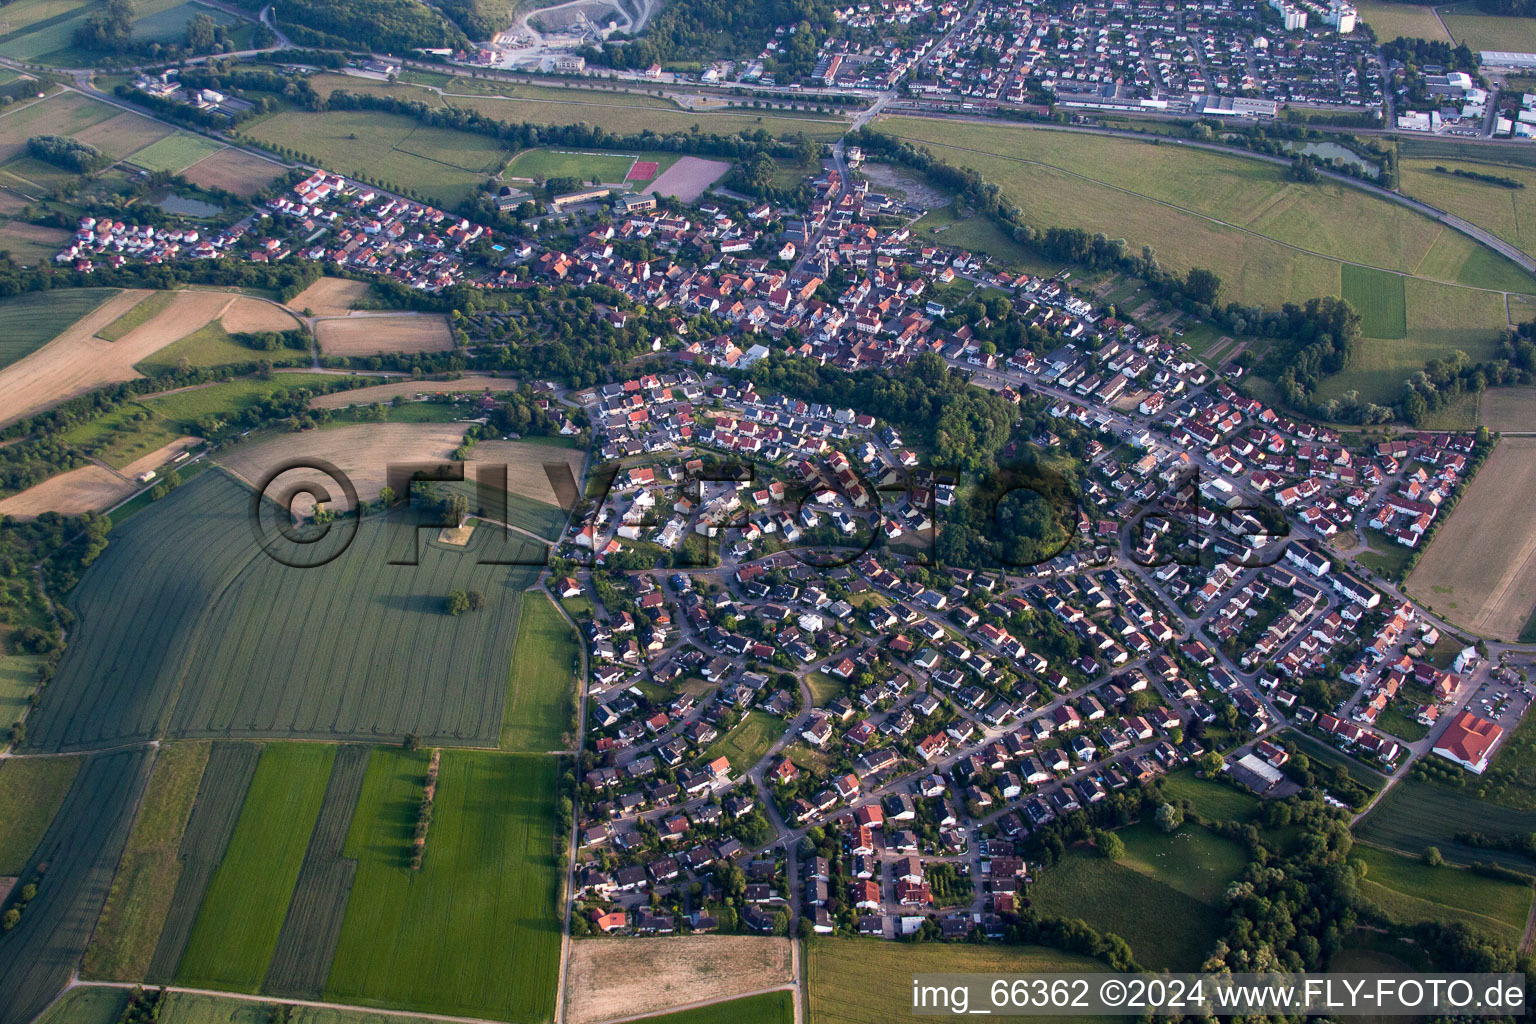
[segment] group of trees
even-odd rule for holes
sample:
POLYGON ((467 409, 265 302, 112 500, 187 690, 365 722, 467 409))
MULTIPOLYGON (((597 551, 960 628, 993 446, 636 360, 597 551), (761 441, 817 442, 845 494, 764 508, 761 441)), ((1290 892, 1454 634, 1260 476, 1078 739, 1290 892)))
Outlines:
POLYGON ((141 40, 134 37, 133 28, 136 12, 131 0, 105 0, 100 9, 94 11, 74 30, 73 43, 81 49, 113 56, 142 55, 157 59, 173 59, 185 55, 198 55, 233 51, 234 43, 229 27, 218 22, 207 12, 196 12, 188 21, 180 43, 167 44, 157 40, 141 40))
POLYGON ((55 135, 31 136, 27 141, 29 156, 81 174, 94 173, 112 162, 112 158, 95 147, 70 137, 55 135))
POLYGON ((644 68, 653 63, 691 62, 717 55, 754 55, 760 52, 779 26, 797 25, 796 36, 804 33, 805 39, 798 41, 792 36, 778 64, 786 80, 802 77, 812 70, 823 40, 837 25, 834 5, 826 0, 767 0, 763 3, 741 4, 726 0, 673 0, 652 17, 642 38, 632 39, 622 35, 613 35, 597 56, 607 65, 617 68, 644 68))
POLYGON ((468 38, 436 10, 417 0, 276 0, 273 6, 274 16, 296 41, 311 46, 349 48, 365 47, 375 52, 403 54, 413 50, 436 48, 466 49, 469 44, 468 38))
POLYGON ((453 590, 446 600, 446 608, 449 615, 458 616, 471 611, 477 611, 485 606, 486 600, 485 595, 477 590, 453 590))

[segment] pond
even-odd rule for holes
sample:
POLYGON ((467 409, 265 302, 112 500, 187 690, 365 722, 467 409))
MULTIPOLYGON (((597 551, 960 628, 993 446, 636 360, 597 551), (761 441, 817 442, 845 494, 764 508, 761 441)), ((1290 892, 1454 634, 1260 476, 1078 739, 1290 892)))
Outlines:
POLYGON ((1336 160, 1373 174, 1379 173, 1380 167, 1373 162, 1366 160, 1349 148, 1334 142, 1312 142, 1298 143, 1293 141, 1288 143, 1288 147, 1292 152, 1317 158, 1321 160, 1336 160))

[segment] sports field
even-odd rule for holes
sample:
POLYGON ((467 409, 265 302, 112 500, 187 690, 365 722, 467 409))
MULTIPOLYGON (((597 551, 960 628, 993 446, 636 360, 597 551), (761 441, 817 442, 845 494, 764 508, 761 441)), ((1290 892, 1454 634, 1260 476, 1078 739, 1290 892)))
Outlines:
POLYGON ((1514 641, 1536 607, 1536 518, 1528 514, 1530 494, 1536 493, 1536 438, 1510 437, 1503 439, 1475 477, 1407 581, 1410 592, 1446 618, 1483 636, 1514 641))
POLYGON ((0 370, 36 350, 118 293, 115 289, 61 289, 20 294, 0 301, 0 315, 7 328, 0 338, 0 370))
POLYGON ((262 753, 226 853, 209 884, 176 977, 184 985, 254 992, 265 977, 325 790, 337 748, 312 744, 269 744, 262 753))
POLYGON ((195 163, 222 150, 223 146, 200 135, 183 132, 162 139, 132 154, 128 162, 151 171, 162 171, 178 173, 195 163))
MULTIPOLYGON (((491 746, 497 743, 520 598, 535 569, 476 564, 492 543, 478 534, 463 551, 423 539, 416 567, 389 564, 410 559, 415 529, 404 513, 367 518, 347 552, 320 568, 293 569, 260 552, 251 533, 249 490, 221 472, 204 473, 128 520, 71 595, 81 628, 30 725, 28 742, 39 749, 104 746, 167 732, 170 736, 398 740, 415 732, 430 741, 491 746), (446 614, 445 597, 453 590, 478 590, 488 598, 485 608, 460 616, 446 614)), ((345 538, 339 527, 327 543, 345 538)))
POLYGON ((559 765, 557 758, 451 750, 443 752, 433 818, 420 871, 409 868, 411 840, 428 754, 381 747, 374 751, 344 852, 359 864, 325 994, 329 1000, 516 1021, 541 1021, 553 1018, 562 924, 558 903, 561 880, 554 852, 554 804, 559 765))
POLYGON ((507 167, 504 176, 531 179, 541 178, 572 177, 584 182, 596 180, 607 183, 623 183, 637 158, 635 154, 627 154, 549 149, 530 149, 518 154, 507 167))
POLYGON ((1408 924, 1420 920, 1460 921, 1517 945, 1532 907, 1533 891, 1530 885, 1490 878, 1450 865, 1430 867, 1420 859, 1358 843, 1349 858, 1363 860, 1369 869, 1360 884, 1362 894, 1395 920, 1408 924))
POLYGON ((148 977, 151 959, 183 867, 178 853, 209 756, 209 743, 191 742, 162 745, 156 753, 148 789, 138 812, 109 897, 84 960, 83 975, 92 978, 133 981, 148 977))
MULTIPOLYGON (((1038 946, 1018 946, 887 942, 876 939, 815 937, 806 943, 806 977, 811 1021, 844 1024, 889 1024, 900 1021, 921 1022, 934 1018, 911 1015, 911 980, 914 973, 974 973, 1105 972, 1109 969, 1100 961, 1038 946)), ((1064 1016, 1051 1019, 1066 1022, 1093 1019, 1064 1016)))
POLYGON ((1302 185, 1288 180, 1284 168, 1241 156, 1080 133, 892 117, 877 122, 877 129, 930 148, 941 160, 973 168, 1019 203, 1034 225, 1079 227, 1126 239, 1134 250, 1151 243, 1164 265, 1178 270, 1197 265, 1215 268, 1225 283, 1221 299, 1269 305, 1340 292, 1340 260, 1466 285, 1522 291, 1536 290, 1536 280, 1477 244, 1408 209, 1337 183, 1302 185))
POLYGON ((541 590, 524 593, 518 621, 517 640, 509 672, 508 691, 501 724, 501 750, 520 752, 544 752, 560 749, 568 718, 557 710, 569 706, 575 686, 580 656, 576 633, 549 598, 541 590))

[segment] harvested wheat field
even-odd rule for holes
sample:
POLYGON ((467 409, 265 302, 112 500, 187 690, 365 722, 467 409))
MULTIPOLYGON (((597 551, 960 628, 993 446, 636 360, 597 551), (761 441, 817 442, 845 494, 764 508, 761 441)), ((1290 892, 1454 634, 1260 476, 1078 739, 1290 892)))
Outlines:
POLYGON ((0 500, 0 515, 9 515, 21 519, 30 519, 48 511, 69 515, 78 515, 88 511, 102 511, 131 495, 137 488, 131 480, 99 465, 91 464, 56 475, 24 491, 0 500))
POLYGON ((357 302, 370 288, 367 282, 340 278, 322 277, 292 298, 288 304, 294 310, 308 310, 316 316, 345 314, 352 310, 357 302))
POLYGON ((175 130, 135 113, 125 112, 73 133, 73 137, 80 141, 96 147, 114 158, 122 158, 171 134, 175 130))
POLYGON ((325 356, 365 356, 383 354, 407 354, 448 351, 454 347, 453 338, 445 318, 437 314, 358 314, 342 318, 322 320, 315 323, 315 336, 325 356))
POLYGON ((221 317, 222 326, 230 333, 280 332, 300 328, 299 321, 277 304, 248 296, 242 296, 235 299, 221 317))
POLYGON ((1508 432, 1536 432, 1536 388, 1524 387, 1500 387, 1487 389, 1479 398, 1478 421, 1493 431, 1508 432))
POLYGON ((182 171, 182 176, 196 185, 227 190, 247 199, 265 187, 285 170, 283 166, 274 162, 237 149, 227 148, 199 160, 182 171))
POLYGON ((131 480, 136 480, 139 475, 151 470, 157 470, 180 453, 200 446, 204 442, 200 438, 189 436, 182 436, 159 448, 140 457, 124 466, 119 472, 131 480))
POLYGON ((134 289, 114 297, 41 348, 0 371, 0 409, 5 409, 4 423, 21 418, 103 385, 141 377, 133 366, 168 345, 196 331, 221 315, 234 297, 227 293, 207 291, 179 291, 164 309, 114 342, 94 337, 94 333, 109 324, 152 293, 134 289))
POLYGON ((577 449, 517 441, 488 440, 480 442, 473 449, 470 463, 487 463, 507 466, 507 480, 510 493, 569 510, 575 504, 585 453, 577 449), (569 476, 558 471, 560 462, 569 468, 569 476), (556 468, 556 477, 551 479, 551 466, 556 468))
POLYGON ((1513 642, 1536 607, 1536 516, 1530 515, 1530 496, 1536 492, 1536 438, 1504 438, 1484 464, 1410 576, 1407 584, 1413 596, 1431 606, 1435 613, 1480 635, 1513 642))
MULTIPOLYGON (((299 459, 317 458, 327 461, 350 479, 361 501, 375 501, 387 481, 388 464, 446 460, 459 445, 468 426, 457 424, 403 424, 384 423, 350 425, 285 435, 231 449, 219 457, 220 464, 252 487, 259 486, 273 470, 299 459)), ((352 508, 337 482, 315 469, 293 469, 274 481, 269 493, 303 483, 320 483, 331 495, 330 509, 339 512, 352 508)), ((313 508, 313 497, 299 496, 292 509, 300 515, 309 515, 313 508)))
POLYGON ((503 392, 516 390, 518 383, 515 379, 473 375, 449 381, 409 380, 320 395, 310 399, 310 407, 336 409, 379 402, 387 404, 399 395, 409 399, 418 394, 480 394, 486 391, 503 392))
POLYGON ((789 939, 747 936, 703 935, 655 939, 635 938, 585 940, 571 943, 565 1020, 573 1024, 588 1024, 613 1018, 652 1013, 694 1002, 721 999, 791 983, 793 974, 792 955, 789 939))

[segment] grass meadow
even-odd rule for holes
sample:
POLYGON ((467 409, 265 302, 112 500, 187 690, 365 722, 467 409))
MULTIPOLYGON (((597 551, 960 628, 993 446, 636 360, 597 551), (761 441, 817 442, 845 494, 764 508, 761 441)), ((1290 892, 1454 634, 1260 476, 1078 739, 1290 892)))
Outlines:
POLYGON ((1361 20, 1373 29, 1378 40, 1389 41, 1399 37, 1418 38, 1446 42, 1451 40, 1431 6, 1396 2, 1389 0, 1361 0, 1356 6, 1361 20))
POLYGON ((1363 861, 1369 870, 1360 883, 1361 893, 1398 923, 1410 924, 1422 920, 1459 921, 1516 945, 1520 942, 1535 894, 1530 885, 1490 878, 1450 864, 1432 868, 1420 859, 1358 843, 1351 852, 1351 859, 1363 861))
POLYGON ((202 159, 226 148, 220 144, 196 134, 181 132, 161 139, 132 154, 127 162, 152 172, 159 171, 178 173, 202 159))
POLYGON ((65 798, 81 765, 80 758, 47 758, 43 759, 7 759, 0 762, 0 876, 19 876, 65 798))
POLYGON ((1188 768, 1168 774, 1162 781, 1163 792, 1172 801, 1190 801, 1201 815, 1212 820, 1245 822, 1253 816, 1260 804, 1259 798, 1226 783, 1198 777, 1188 768))
MULTIPOLYGON (((869 938, 813 938, 805 944, 809 1021, 831 1021, 840 1024, 888 1024, 905 1021, 919 1022, 932 1019, 911 1014, 911 979, 915 973, 998 973, 1002 974, 1108 972, 1107 966, 1100 961, 1043 947, 926 943, 914 945, 869 938)), ((1073 1021, 1119 1019, 1052 1017, 1067 1024, 1073 1021)))
POLYGON ((760 760, 776 740, 783 735, 784 723, 783 718, 761 711, 753 710, 747 712, 735 726, 706 749, 702 757, 707 761, 723 755, 729 759, 733 772, 744 773, 760 760))
POLYGON ((1473 3, 1459 3, 1439 9, 1440 16, 1457 44, 1465 44, 1474 51, 1491 50, 1504 50, 1522 52, 1536 52, 1536 21, 1526 17, 1488 15, 1473 3))
POLYGON ((1536 169, 1516 164, 1444 158, 1406 158, 1399 161, 1401 191, 1445 211, 1461 216, 1529 253, 1536 253, 1536 169), (1505 177, 1524 183, 1526 188, 1517 189, 1437 171, 1437 167, 1505 177))
POLYGON ((1479 861, 1490 862, 1528 872, 1536 871, 1536 864, 1517 854, 1466 846, 1455 839, 1457 832, 1481 832, 1492 836, 1536 832, 1536 811, 1507 807, 1464 789, 1408 778, 1397 784, 1381 798, 1366 817, 1353 830, 1362 841, 1412 857, 1419 856, 1429 844, 1437 847, 1447 859, 1468 863, 1479 861))
POLYGON ((517 627, 517 638, 509 671, 508 691, 502 715, 500 748, 516 752, 547 752, 560 748, 568 717, 559 711, 569 706, 580 656, 577 635, 543 591, 528 591, 523 596, 517 627))
POLYGON ((539 1021, 553 1018, 562 929, 558 903, 561 879, 554 847, 554 801, 559 769, 558 758, 450 750, 443 752, 432 822, 420 871, 409 867, 413 828, 425 778, 427 753, 379 747, 372 756, 344 852, 359 864, 326 988, 327 1000, 518 1021, 539 1021))
POLYGON ((1407 304, 1404 276, 1346 263, 1341 269, 1342 297, 1353 305, 1361 317, 1361 332, 1366 337, 1380 339, 1401 339, 1407 333, 1407 304))

